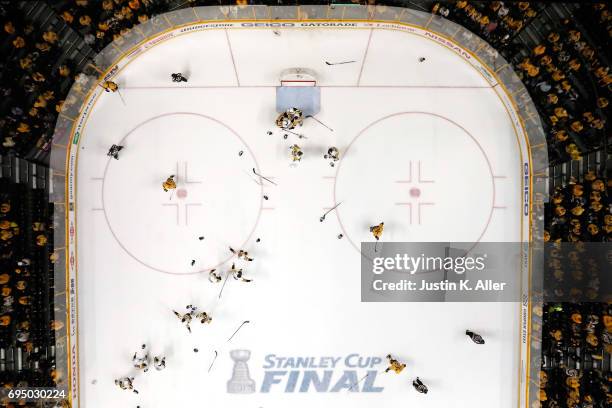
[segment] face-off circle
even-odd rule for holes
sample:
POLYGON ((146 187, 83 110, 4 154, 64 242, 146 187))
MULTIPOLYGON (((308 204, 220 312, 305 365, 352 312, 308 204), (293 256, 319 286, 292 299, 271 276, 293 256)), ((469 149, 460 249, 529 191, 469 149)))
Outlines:
POLYGON ((120 143, 125 146, 120 160, 108 160, 103 178, 102 195, 105 216, 110 230, 121 247, 133 258, 142 264, 157 271, 172 274, 190 274, 204 272, 221 265, 233 257, 227 246, 243 247, 251 238, 259 219, 263 202, 263 186, 249 176, 253 168, 259 169, 251 150, 234 130, 216 119, 196 113, 180 112, 160 115, 142 122, 129 132, 120 143), (178 188, 164 192, 161 183, 172 174, 178 188), (210 237, 205 244, 197 238, 203 235, 210 237), (239 157, 235 153, 242 150, 244 154, 239 157), (197 261, 191 266, 191 259, 197 261), (217 160, 223 156, 227 160, 217 160))
POLYGON ((376 120, 359 132, 347 147, 337 167, 334 189, 334 203, 343 202, 335 212, 343 233, 359 252, 361 242, 374 242, 368 227, 384 222, 386 226, 381 241, 430 242, 444 241, 459 242, 477 242, 481 240, 489 225, 493 213, 495 198, 494 177, 490 161, 477 139, 461 125, 443 116, 427 112, 400 112, 376 120), (470 166, 465 166, 466 161, 470 161, 470 166))

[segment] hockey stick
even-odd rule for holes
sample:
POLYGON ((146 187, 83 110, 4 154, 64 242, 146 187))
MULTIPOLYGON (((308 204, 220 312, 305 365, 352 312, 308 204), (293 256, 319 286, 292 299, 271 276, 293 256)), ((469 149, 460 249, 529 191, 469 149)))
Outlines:
POLYGON ((168 11, 173 11, 184 6, 185 4, 189 3, 189 0, 188 0, 184 2, 183 3, 178 5, 168 11))
POLYGON ((309 116, 306 116, 306 118, 311 118, 313 119, 331 131, 333 131, 333 129, 323 123, 315 117, 311 115, 307 115, 309 116))
POLYGON ((117 92, 124 105, 125 107, 126 105, 126 103, 119 89, 117 89, 117 92))
POLYGON ((356 386, 357 386, 370 375, 369 373, 367 374, 361 378, 358 382, 353 384, 348 390, 350 391, 356 386))
POLYGON ((243 322, 239 327, 232 335, 227 341, 228 343, 231 340, 242 327, 245 323, 246 324, 251 322, 247 320, 243 322))
POLYGON ((320 217, 320 222, 322 222, 324 221, 327 214, 328 214, 339 206, 342 202, 340 202, 330 209, 324 214, 320 217))
MULTIPOLYGON (((370 375, 370 373, 369 373, 364 376, 356 383, 355 383, 348 389, 349 391, 353 389, 353 387, 354 387, 358 385, 370 375)), ((382 373, 384 373, 384 371, 379 372, 382 373)))
POLYGON ((324 62, 329 66, 345 64, 353 63, 357 62, 352 60, 350 61, 346 61, 334 63, 331 63, 327 61, 324 62))
POLYGON ((252 169, 252 170, 254 174, 261 178, 262 178, 267 181, 274 185, 278 185, 276 183, 272 181, 268 178, 265 177, 261 175, 256 172, 255 168, 252 169))
POLYGON ((284 131, 292 134, 298 136, 298 138, 303 139, 308 139, 307 137, 301 134, 299 134, 290 130, 286 128, 280 128, 284 131))
POLYGON ((209 367, 208 372, 210 372, 213 366, 214 362, 215 362, 218 355, 218 353, 216 350, 214 351, 215 355, 212 362, 211 363, 209 367))
POLYGON ((172 189, 171 194, 169 200, 170 201, 172 200, 174 193, 175 189, 172 189))
POLYGON ((249 175, 251 174, 245 171, 243 171, 253 182, 260 186, 264 185, 263 184, 262 182, 257 180, 251 176, 249 175))
POLYGON ((226 284, 227 281, 230 275, 230 274, 228 270, 227 275, 220 291, 218 298, 220 299, 222 295, 222 293, 226 284))

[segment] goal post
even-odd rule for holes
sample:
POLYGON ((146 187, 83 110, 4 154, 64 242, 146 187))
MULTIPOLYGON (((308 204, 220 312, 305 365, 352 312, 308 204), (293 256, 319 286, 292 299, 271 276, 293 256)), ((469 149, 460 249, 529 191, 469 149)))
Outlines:
POLYGON ((287 86, 291 87, 302 86, 316 86, 317 82, 316 79, 316 75, 314 71, 310 69, 304 68, 289 68, 291 69, 286 69, 281 72, 280 79, 281 86, 287 86))
POLYGON ((320 112, 320 89, 317 85, 316 74, 313 70, 306 68, 291 68, 282 71, 280 75, 280 85, 276 89, 276 109, 278 113, 284 112, 288 109, 293 108, 297 108, 301 110, 305 116, 313 116, 320 112))

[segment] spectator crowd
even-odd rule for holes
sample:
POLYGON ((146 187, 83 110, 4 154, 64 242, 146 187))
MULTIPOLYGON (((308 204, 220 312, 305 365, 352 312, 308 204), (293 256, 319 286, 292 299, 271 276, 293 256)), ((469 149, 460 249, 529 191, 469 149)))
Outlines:
POLYGON ((52 313, 50 302, 52 281, 48 276, 48 271, 56 258, 52 248, 53 225, 50 221, 50 209, 43 190, 28 189, 25 184, 14 183, 3 177, 0 181, 0 345, 4 370, 0 370, 0 381, 5 387, 52 386, 57 379, 51 346, 55 345, 54 333, 64 325, 51 319, 52 313))
POLYGON ((588 3, 580 6, 574 18, 553 19, 544 10, 550 5, 544 2, 456 1, 435 3, 432 11, 469 28, 480 35, 500 51, 513 65, 517 74, 525 84, 538 108, 547 137, 549 149, 549 161, 553 164, 569 160, 578 160, 586 153, 602 148, 610 137, 610 129, 606 119, 610 116, 610 87, 612 83, 609 62, 609 46, 612 33, 612 13, 607 3, 588 3), (519 36, 530 24, 534 28, 527 39, 539 35, 538 41, 532 44, 519 36))
POLYGON ((543 365, 539 375, 539 392, 531 408, 543 407, 548 408, 600 408, 609 407, 612 403, 612 375, 609 369, 603 370, 604 359, 609 357, 612 352, 612 307, 607 303, 550 303, 538 312, 543 315, 542 345, 543 365))
POLYGON ((612 242, 612 219, 611 204, 609 194, 612 188, 612 180, 598 176, 594 171, 590 171, 585 174, 582 182, 572 179, 567 186, 557 187, 550 198, 550 202, 546 208, 547 229, 545 231, 545 241, 558 242, 612 242))

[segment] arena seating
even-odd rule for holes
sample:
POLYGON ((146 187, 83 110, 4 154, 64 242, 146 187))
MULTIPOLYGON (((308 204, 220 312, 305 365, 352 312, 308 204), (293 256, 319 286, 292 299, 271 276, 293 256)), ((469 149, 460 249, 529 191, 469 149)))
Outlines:
MULTIPOLYGON (((612 402, 610 390, 610 356, 612 352, 612 309, 608 303, 589 302, 585 303, 544 303, 543 310, 538 311, 542 316, 542 369, 540 373, 539 398, 542 407, 603 407, 612 402)), ((610 179, 590 169, 578 179, 571 177, 568 183, 554 187, 550 202, 546 206, 546 221, 545 240, 551 244, 563 242, 610 242, 612 235, 612 216, 610 212, 610 179)), ((559 266, 549 268, 552 272, 550 290, 554 290, 555 283, 564 287, 572 286, 572 279, 580 278, 559 266)), ((589 273, 588 264, 579 269, 589 273)))
POLYGON ((585 174, 582 183, 572 179, 568 185, 555 188, 546 210, 547 229, 545 233, 545 240, 555 242, 575 242, 579 241, 588 242, 608 242, 612 240, 612 217, 610 210, 609 192, 611 187, 610 182, 607 178, 598 176, 594 171, 590 171, 585 174))
MULTIPOLYGON (((148 0, 138 0, 120 1, 108 0, 96 1, 79 0, 75 1, 63 1, 53 2, 53 7, 66 23, 82 35, 86 43, 98 52, 108 44, 127 32, 135 25, 147 21, 151 16, 168 11, 172 8, 169 2, 164 2, 148 0)), ((192 2, 183 2, 185 6, 192 2)))
POLYGON ((609 125, 606 120, 610 115, 610 86, 612 79, 610 72, 609 52, 610 30, 612 19, 609 5, 603 3, 571 4, 549 4, 538 2, 460 1, 436 3, 432 11, 465 26, 478 33, 500 51, 504 57, 513 63, 515 70, 527 87, 539 111, 549 144, 549 161, 553 164, 569 160, 577 160, 587 153, 604 148, 608 144, 610 137, 609 125))
POLYGON ((542 349, 543 355, 542 370, 540 374, 540 385, 539 400, 543 407, 600 407, 609 406, 612 401, 610 390, 610 371, 609 358, 612 346, 612 308, 606 303, 594 303, 576 304, 560 303, 545 305, 543 312, 543 338, 542 349))
POLYGON ((53 236, 52 208, 49 204, 46 189, 46 174, 44 167, 13 157, 1 156, 0 191, 0 289, 1 293, 0 316, 0 380, 4 384, 39 386, 52 386, 54 381, 54 352, 55 340, 52 305, 53 282, 52 271, 53 236))
POLYGON ((75 68, 72 60, 66 58, 58 30, 50 25, 42 26, 26 18, 25 12, 19 7, 17 2, 2 2, 0 6, 0 17, 2 21, 2 35, 0 42, 3 52, 0 86, 2 116, 0 123, 2 138, 0 152, 4 154, 11 152, 26 158, 33 151, 48 152, 56 118, 64 98, 71 86, 75 68))

